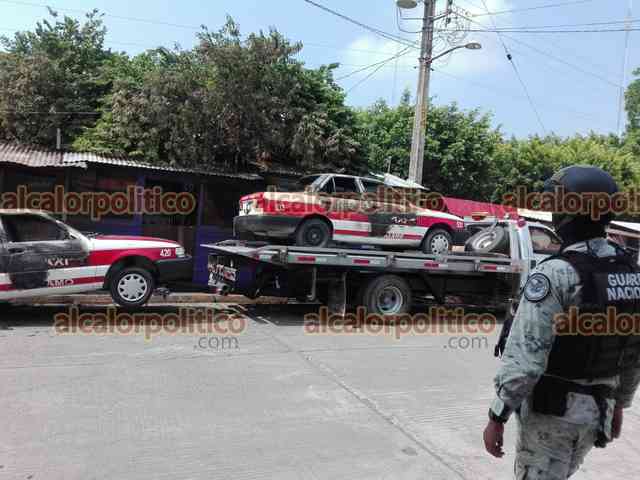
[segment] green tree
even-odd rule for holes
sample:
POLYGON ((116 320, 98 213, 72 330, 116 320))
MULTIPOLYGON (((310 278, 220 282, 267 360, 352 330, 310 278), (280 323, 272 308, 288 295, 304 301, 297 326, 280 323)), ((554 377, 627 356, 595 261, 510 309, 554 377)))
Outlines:
MULTIPOLYGON (((628 121, 627 129, 629 133, 640 131, 640 78, 635 78, 629 85, 625 93, 625 102, 628 121)), ((632 74, 636 77, 640 77, 640 69, 636 69, 632 74)))
MULTIPOLYGON (((496 148, 501 139, 500 131, 492 129, 490 116, 475 110, 467 112, 462 111, 454 104, 446 106, 430 105, 428 117, 423 179, 423 184, 430 189, 448 195, 476 199, 485 199, 492 194, 491 177, 491 162, 496 148)), ((392 173, 406 178, 408 173, 414 111, 409 93, 405 92, 398 107, 391 108, 382 99, 368 109, 359 112, 360 132, 360 142, 365 146, 370 168, 377 171, 387 171, 389 166, 392 173)))
POLYGON ((104 48, 104 38, 106 30, 96 10, 88 14, 84 23, 68 17, 59 20, 56 12, 50 11, 53 20, 38 22, 34 31, 17 32, 12 38, 0 37, 0 43, 5 51, 0 57, 0 138, 24 143, 51 146, 55 145, 56 129, 60 128, 65 140, 72 141, 79 133, 83 126, 92 125, 96 119, 95 111, 99 104, 99 99, 109 90, 109 85, 101 81, 101 66, 113 54, 104 48))
POLYGON ((277 164, 305 170, 332 170, 340 168, 350 171, 363 170, 359 146, 354 139, 355 115, 344 103, 344 93, 334 82, 332 72, 334 65, 314 70, 307 69, 295 57, 302 47, 291 43, 275 30, 242 38, 238 27, 230 18, 219 32, 202 31, 199 35, 200 45, 189 51, 154 50, 130 59, 118 57, 108 62, 103 72, 114 85, 112 92, 103 99, 104 114, 96 126, 87 130, 75 144, 75 148, 106 153, 122 153, 192 167, 209 167, 216 164, 228 169, 241 170, 255 164, 260 166, 277 164))
POLYGON ((492 164, 495 188, 491 199, 496 202, 501 202, 505 194, 515 192, 518 187, 523 187, 529 192, 540 191, 545 180, 557 170, 570 165, 583 164, 598 166, 612 174, 622 190, 629 190, 635 187, 640 179, 638 164, 631 153, 621 148, 618 142, 609 137, 592 134, 588 136, 576 136, 565 139, 551 135, 543 138, 535 137, 525 140, 513 139, 499 146, 492 164))
POLYGON ((148 161, 195 166, 201 166, 214 155, 219 145, 219 133, 214 124, 216 111, 210 103, 206 87, 209 76, 192 52, 172 51, 157 49, 146 52, 131 59, 124 57, 115 58, 105 66, 103 75, 113 83, 113 90, 102 99, 102 116, 95 126, 87 129, 74 145, 74 149, 106 154, 119 154, 142 158, 148 161))

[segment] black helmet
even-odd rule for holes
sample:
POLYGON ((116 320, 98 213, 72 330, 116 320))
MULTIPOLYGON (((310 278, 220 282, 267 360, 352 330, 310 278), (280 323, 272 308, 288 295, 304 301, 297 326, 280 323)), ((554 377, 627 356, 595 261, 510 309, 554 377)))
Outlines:
POLYGON ((611 210, 612 203, 611 199, 613 195, 619 192, 616 182, 611 175, 598 167, 582 165, 576 165, 561 169, 545 182, 543 192, 554 193, 556 201, 553 213, 553 223, 557 231, 562 235, 561 230, 573 222, 577 229, 591 224, 603 227, 610 223, 614 216, 611 210), (579 202, 579 209, 572 210, 569 194, 575 194, 573 200, 578 196, 579 202), (607 207, 602 208, 603 203, 598 203, 598 198, 601 202, 606 201, 607 207))

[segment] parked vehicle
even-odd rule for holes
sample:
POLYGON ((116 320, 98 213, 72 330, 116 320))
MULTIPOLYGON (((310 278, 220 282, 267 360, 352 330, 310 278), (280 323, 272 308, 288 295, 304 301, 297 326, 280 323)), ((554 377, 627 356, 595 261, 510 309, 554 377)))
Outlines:
POLYGON ((541 224, 527 223, 521 220, 511 220, 474 222, 471 227, 479 231, 467 241, 467 252, 455 252, 442 255, 427 254, 417 251, 400 252, 312 247, 282 246, 231 241, 204 246, 212 251, 209 257, 210 285, 215 292, 223 294, 235 292, 254 298, 262 295, 314 299, 330 305, 332 310, 343 312, 347 304, 366 307, 368 312, 380 314, 401 314, 410 310, 413 300, 419 298, 445 305, 448 296, 454 296, 466 303, 488 306, 505 307, 516 303, 530 270, 540 261, 559 250, 561 241, 551 229, 541 224))
POLYGON ((0 301, 8 301, 25 298, 85 292, 104 289, 109 291, 114 301, 122 306, 133 307, 144 305, 157 287, 179 280, 190 280, 192 276, 192 260, 181 245, 172 241, 152 238, 138 237, 86 235, 42 212, 32 211, 0 210, 0 301))
POLYGON ((386 185, 377 179, 333 174, 322 174, 303 178, 301 191, 295 192, 282 192, 268 191, 245 196, 240 199, 239 215, 234 220, 234 232, 238 238, 292 243, 298 246, 321 248, 336 244, 352 244, 382 246, 389 248, 418 248, 427 253, 443 253, 451 250, 453 244, 464 240, 464 222, 462 218, 440 211, 425 209, 406 201, 396 202, 378 194, 386 185))

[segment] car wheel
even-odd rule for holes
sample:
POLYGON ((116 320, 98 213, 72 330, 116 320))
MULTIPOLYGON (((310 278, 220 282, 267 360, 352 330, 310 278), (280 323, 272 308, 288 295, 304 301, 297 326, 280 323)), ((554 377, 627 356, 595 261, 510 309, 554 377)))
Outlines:
POLYGON ((111 280, 110 286, 110 290, 112 298, 117 304, 123 307, 138 307, 146 304, 153 293, 155 286, 154 278, 150 272, 142 268, 134 268, 126 268, 117 273, 111 280))
POLYGON ((295 243, 298 246, 322 248, 328 246, 331 239, 331 229, 326 222, 317 218, 314 218, 303 222, 296 232, 295 243))
POLYGON ((366 309, 366 314, 391 315, 398 315, 408 313, 412 304, 412 292, 408 283, 401 277, 394 275, 383 275, 370 279, 362 291, 362 304, 366 309))
POLYGON ((453 242, 451 234, 447 230, 440 228, 429 230, 423 242, 422 247, 425 254, 445 254, 452 249, 453 242))
POLYGON ((465 244, 465 251, 479 253, 506 253, 508 249, 508 238, 505 229, 501 227, 494 227, 485 229, 473 235, 465 244))

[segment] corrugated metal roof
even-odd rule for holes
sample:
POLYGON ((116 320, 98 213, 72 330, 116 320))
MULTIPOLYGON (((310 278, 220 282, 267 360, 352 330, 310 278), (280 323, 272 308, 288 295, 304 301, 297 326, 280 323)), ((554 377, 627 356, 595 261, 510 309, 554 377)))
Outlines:
POLYGON ((137 161, 123 157, 109 157, 87 152, 68 152, 43 150, 32 147, 0 142, 0 163, 12 163, 35 168, 42 167, 75 167, 86 168, 90 164, 96 164, 145 169, 166 172, 193 174, 258 181, 262 179, 260 175, 248 173, 235 173, 181 168, 152 164, 145 162, 137 161))
MULTIPOLYGON (((0 142, 0 162, 7 163, 12 163, 34 168, 51 167, 63 167, 62 160, 63 153, 59 151, 55 151, 39 150, 32 147, 9 143, 0 142)), ((85 167, 86 165, 79 164, 71 166, 85 167)))
POLYGON ((310 173, 299 169, 295 169, 283 164, 279 163, 268 163, 253 161, 247 162, 255 167, 263 175, 275 175, 297 177, 301 177, 310 173))
POLYGON ((249 180, 259 180, 263 178, 260 175, 248 173, 215 172, 199 169, 191 169, 159 165, 129 159, 125 157, 108 157, 86 152, 66 152, 63 156, 63 164, 73 165, 80 162, 88 164, 97 164, 126 167, 145 169, 167 172, 196 174, 249 180))

